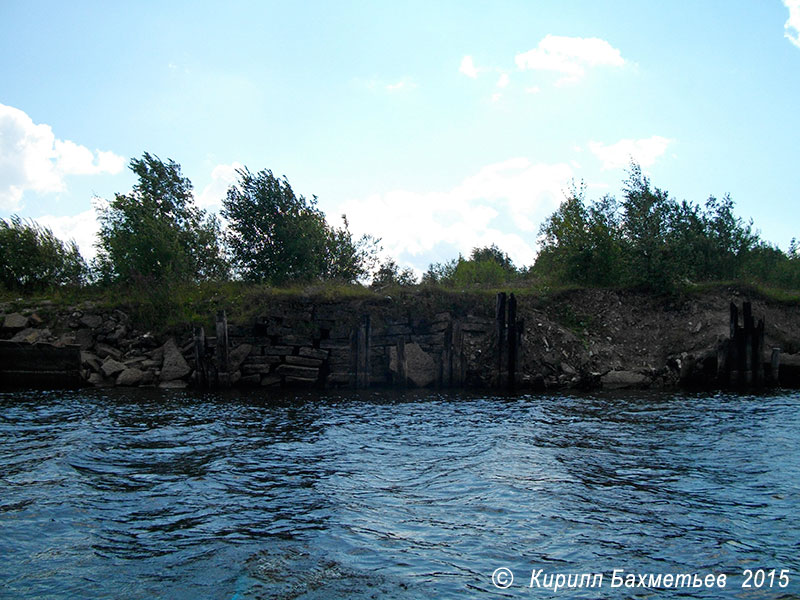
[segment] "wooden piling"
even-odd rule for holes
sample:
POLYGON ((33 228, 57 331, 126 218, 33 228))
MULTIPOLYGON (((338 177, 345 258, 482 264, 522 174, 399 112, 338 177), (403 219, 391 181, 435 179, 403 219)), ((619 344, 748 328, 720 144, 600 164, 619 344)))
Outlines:
POLYGON ((496 324, 497 346, 497 382, 499 386, 505 385, 506 375, 504 360, 506 319, 506 311, 507 297, 505 292, 499 292, 496 298, 496 324))
POLYGON ((206 347, 205 332, 202 326, 194 327, 194 347, 195 361, 196 383, 200 388, 206 388, 209 386, 208 375, 208 367, 206 359, 206 347))
POLYGON ((770 375, 772 383, 779 386, 780 380, 779 376, 780 368, 781 348, 777 347, 773 347, 772 350, 770 366, 770 375))
POLYGON ((216 338, 215 359, 217 374, 217 382, 219 386, 226 387, 230 385, 229 361, 228 348, 228 331, 226 314, 224 310, 219 310, 216 316, 216 338))
POLYGON ((370 316, 366 314, 362 316, 359 324, 356 329, 354 337, 354 370, 355 388, 367 388, 370 384, 370 370, 371 366, 370 357, 370 316))
POLYGON ((407 364, 405 350, 405 338, 401 337, 396 346, 397 358, 398 381, 402 387, 406 387, 408 383, 407 374, 407 364))
POLYGON ((457 388, 464 386, 466 365, 463 354, 463 338, 462 325, 460 320, 455 320, 452 325, 451 352, 451 385, 457 388))
POLYGON ((513 390, 515 385, 517 354, 517 345, 518 341, 516 312, 517 304, 515 296, 512 292, 508 300, 507 329, 507 341, 508 345, 507 360, 507 371, 508 385, 509 389, 513 390))

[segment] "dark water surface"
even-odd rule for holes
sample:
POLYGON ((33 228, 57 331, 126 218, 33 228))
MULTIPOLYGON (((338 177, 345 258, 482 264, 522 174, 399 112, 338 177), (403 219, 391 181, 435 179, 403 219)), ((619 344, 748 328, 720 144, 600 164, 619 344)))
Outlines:
POLYGON ((275 598, 676 598, 681 597, 800 598, 800 394, 789 393, 766 396, 686 395, 542 396, 507 398, 434 394, 306 394, 267 399, 262 395, 206 395, 116 390, 106 391, 0 393, 0 598, 236 599, 275 598), (725 590, 611 589, 611 571, 617 568, 639 573, 728 574, 725 590), (528 588, 533 568, 548 573, 605 573, 602 589, 558 591, 528 588), (777 569, 772 587, 741 589, 743 569, 777 569), (516 575, 513 586, 501 591, 492 584, 492 572, 506 566, 516 575), (788 586, 780 589, 777 574, 787 568, 788 586))

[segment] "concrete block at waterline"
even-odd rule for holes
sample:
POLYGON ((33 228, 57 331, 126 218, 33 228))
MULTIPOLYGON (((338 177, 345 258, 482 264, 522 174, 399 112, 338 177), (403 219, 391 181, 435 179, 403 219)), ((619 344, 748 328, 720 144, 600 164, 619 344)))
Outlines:
POLYGON ((298 355, 300 356, 322 360, 328 359, 329 352, 328 350, 311 348, 307 347, 303 347, 299 349, 298 355))
POLYGON ((105 377, 100 373, 91 373, 88 379, 88 383, 96 387, 110 387, 114 385, 114 379, 105 377))
POLYGON ((303 366, 310 367, 319 367, 323 364, 322 360, 314 358, 299 356, 286 356, 285 359, 286 364, 303 366))
POLYGON ((319 369, 307 367, 285 364, 281 364, 276 369, 276 373, 289 377, 302 378, 308 380, 317 380, 319 373, 319 369))
POLYGON ((242 387, 251 387, 258 386, 260 382, 261 378, 261 374, 254 374, 248 375, 242 374, 238 381, 238 385, 242 387))
POLYGON ((119 362, 122 358, 122 352, 112 346, 102 343, 97 343, 94 348, 94 352, 101 358, 105 358, 110 357, 119 362))
POLYGON ((183 389, 189 386, 186 381, 178 380, 163 381, 159 383, 158 387, 164 389, 183 389))
POLYGON ((273 367, 269 364, 245 363, 242 367, 242 373, 245 375, 256 375, 269 374, 273 367))
POLYGON ((175 339, 171 338, 163 345, 163 351, 164 359, 161 371, 160 378, 161 382, 167 382, 183 378, 189 374, 191 369, 176 344, 175 339))
POLYGON ((85 366, 89 368, 94 372, 100 372, 102 364, 102 361, 93 353, 82 350, 80 353, 82 366, 85 366))
POLYGON ((603 389, 612 389, 635 388, 647 387, 650 382, 649 378, 642 374, 630 371, 619 370, 610 371, 601 377, 601 381, 603 389))
POLYGON ((141 383, 144 376, 144 372, 137 368, 127 368, 117 376, 116 383, 119 386, 137 386, 141 383))
MULTIPOLYGON (((405 359, 406 379, 418 387, 425 387, 435 382, 438 374, 438 369, 435 361, 431 355, 427 353, 416 343, 408 343, 404 345, 405 359)), ((389 367, 392 372, 396 374, 401 373, 398 364, 396 348, 390 348, 390 362, 389 367)))
POLYGON ((281 381, 281 377, 277 375, 266 375, 261 378, 260 383, 261 387, 272 387, 280 385, 281 381))
POLYGON ((230 371, 237 371, 245 360, 251 353, 253 346, 245 343, 246 344, 241 344, 232 349, 229 354, 229 367, 230 371))
POLYGON ((282 356, 291 355, 293 352, 293 347, 285 345, 280 345, 276 346, 262 346, 262 355, 269 355, 282 356))
POLYGON ((327 384, 338 386, 339 385, 349 385, 355 377, 355 375, 349 372, 331 372, 326 379, 327 384))
POLYGON ((125 365, 111 357, 107 357, 105 361, 102 364, 100 368, 101 373, 106 377, 114 377, 126 369, 125 365))

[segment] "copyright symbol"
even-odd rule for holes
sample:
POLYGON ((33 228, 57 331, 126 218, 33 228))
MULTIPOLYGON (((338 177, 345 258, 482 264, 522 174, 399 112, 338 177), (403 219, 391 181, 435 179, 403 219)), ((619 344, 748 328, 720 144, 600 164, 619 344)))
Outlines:
POLYGON ((508 589, 513 583, 514 576, 510 569, 504 567, 500 567, 495 570, 492 575, 492 580, 495 587, 502 589, 508 589))

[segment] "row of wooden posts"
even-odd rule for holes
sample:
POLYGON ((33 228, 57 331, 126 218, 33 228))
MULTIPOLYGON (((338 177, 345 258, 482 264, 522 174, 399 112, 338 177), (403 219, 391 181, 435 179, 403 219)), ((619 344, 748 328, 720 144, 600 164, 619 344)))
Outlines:
POLYGON ((752 312, 751 302, 744 302, 742 308, 742 324, 739 323, 739 308, 731 301, 730 308, 730 338, 720 346, 717 360, 718 378, 723 385, 740 386, 757 386, 773 383, 778 383, 780 366, 780 348, 772 348, 768 373, 765 369, 765 322, 763 317, 756 322, 752 312))
MULTIPOLYGON (((717 357, 717 379, 722 385, 741 386, 757 386, 770 383, 777 383, 780 366, 780 349, 773 348, 769 363, 764 362, 764 319, 754 320, 751 302, 744 302, 740 321, 739 309, 734 303, 730 303, 730 339, 720 345, 717 357)), ((497 293, 495 310, 496 360, 494 367, 497 387, 513 390, 517 382, 520 341, 525 322, 517 318, 517 302, 515 294, 497 293)), ((230 385, 228 327, 225 311, 217 311, 215 322, 216 336, 212 344, 208 344, 203 326, 194 329, 194 341, 197 384, 202 387, 226 387, 230 385)), ((459 320, 454 320, 446 330, 442 358, 441 384, 446 387, 462 387, 466 378, 466 361, 463 355, 463 338, 459 320)), ((370 333, 371 324, 369 315, 364 315, 355 330, 351 341, 353 361, 353 383, 358 389, 370 386, 370 333)), ((404 344, 400 343, 397 349, 400 368, 398 380, 403 381, 404 344)))

